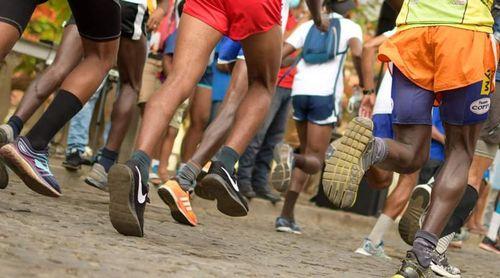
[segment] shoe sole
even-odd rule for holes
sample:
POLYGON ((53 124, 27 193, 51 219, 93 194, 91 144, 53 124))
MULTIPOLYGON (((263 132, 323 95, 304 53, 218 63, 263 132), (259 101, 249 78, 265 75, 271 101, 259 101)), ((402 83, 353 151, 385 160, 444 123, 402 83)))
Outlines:
POLYGON ((274 229, 278 232, 294 234, 299 235, 303 234, 301 232, 293 231, 291 228, 287 227, 278 227, 274 229))
POLYGON ((226 183, 223 178, 217 175, 213 174, 207 174, 201 182, 200 189, 203 189, 204 193, 202 195, 213 197, 213 200, 217 200, 217 207, 220 212, 226 215, 234 217, 240 217, 245 216, 249 213, 245 206, 240 200, 238 196, 234 195, 225 185, 226 183), (205 192, 211 192, 209 194, 205 192))
POLYGON ((4 163, 0 160, 0 189, 4 189, 8 186, 9 180, 9 176, 6 168, 4 163))
POLYGON ((74 166, 65 162, 63 162, 62 165, 65 169, 71 172, 73 172, 77 171, 81 169, 81 165, 77 166, 74 166))
POLYGON ((188 225, 191 226, 196 226, 195 224, 191 222, 187 216, 185 215, 183 211, 178 208, 177 203, 177 199, 175 195, 169 188, 161 187, 158 190, 158 194, 159 196, 162 200, 170 209, 171 215, 173 219, 182 224, 188 225))
POLYGON ((482 243, 479 244, 479 248, 480 248, 486 251, 496 253, 494 254, 500 255, 500 252, 489 245, 482 243))
POLYGON ((45 196, 52 197, 60 197, 61 193, 58 192, 49 185, 42 179, 38 175, 31 167, 31 165, 23 159, 23 158, 19 153, 16 148, 11 145, 6 145, 0 149, 0 156, 5 164, 18 175, 18 176, 29 188, 35 192, 45 196))
POLYGON ((432 271, 440 276, 450 278, 459 278, 462 276, 460 275, 455 275, 450 273, 441 267, 437 265, 432 262, 430 263, 430 267, 432 271))
POLYGON ((107 184, 102 183, 96 180, 91 177, 86 177, 84 180, 84 181, 86 184, 98 189, 105 192, 109 192, 109 188, 108 188, 107 184))
POLYGON ((345 208, 352 207, 356 201, 359 185, 364 174, 361 159, 363 155, 367 150, 369 145, 373 140, 373 122, 365 118, 356 118, 350 122, 344 135, 340 140, 337 148, 332 157, 325 161, 325 170, 323 176, 322 182, 325 194, 334 205, 341 208, 345 208))
POLYGON ((197 184, 194 189, 195 195, 203 199, 213 201, 215 200, 215 198, 211 192, 204 187, 202 186, 201 182, 203 179, 197 183, 197 184))
POLYGON ((420 228, 420 219, 422 215, 425 211, 430 203, 431 193, 430 189, 428 185, 418 185, 412 192, 408 206, 401 219, 398 226, 399 233, 401 238, 409 245, 413 245, 414 238, 416 233, 420 228))
POLYGON ((290 167, 286 164, 281 163, 277 165, 276 165, 272 172, 271 173, 271 184, 273 188, 279 192, 284 192, 288 189, 291 177, 291 171, 290 167))
POLYGON ((108 182, 110 199, 109 208, 109 214, 112 225, 119 233, 128 236, 132 236, 143 237, 143 232, 140 225, 140 222, 137 216, 135 208, 135 204, 130 202, 130 196, 134 194, 134 176, 131 170, 126 165, 115 165, 110 169, 108 182))

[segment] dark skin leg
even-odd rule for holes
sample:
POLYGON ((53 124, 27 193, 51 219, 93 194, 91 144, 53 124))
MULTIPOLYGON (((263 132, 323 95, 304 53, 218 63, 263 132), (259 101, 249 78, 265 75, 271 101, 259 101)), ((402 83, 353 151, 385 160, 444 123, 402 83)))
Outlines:
POLYGON ((30 118, 48 97, 59 88, 62 82, 68 75, 79 63, 83 57, 83 50, 82 41, 77 29, 76 25, 72 24, 65 27, 61 43, 57 51, 54 62, 48 67, 30 85, 15 113, 15 115, 22 119, 24 123, 30 119, 30 118))
POLYGON ((0 62, 4 60, 7 55, 11 51, 15 44, 18 40, 21 34, 19 32, 17 28, 16 28, 12 25, 4 22, 0 22, 0 34, 2 34, 0 37, 0 62))
POLYGON ((460 200, 467 186, 468 174, 469 169, 472 162, 475 147, 482 125, 480 124, 461 126, 450 125, 445 123, 446 139, 445 149, 446 159, 442 169, 437 177, 430 203, 429 211, 423 225, 422 229, 435 235, 440 235, 448 221, 450 216, 460 200))
MULTIPOLYGON (((296 124, 300 142, 300 155, 305 157, 312 161, 313 160, 319 161, 319 167, 320 166, 316 172, 320 171, 325 157, 325 153, 328 147, 331 136, 332 129, 333 129, 331 125, 325 125, 321 126, 308 122, 296 122, 296 124)), ((292 172, 291 182, 288 191, 294 192, 294 197, 301 193, 309 178, 310 174, 300 168, 296 165, 292 172)), ((282 209, 281 216, 290 219, 294 219, 294 209, 297 198, 292 198, 286 198, 282 209)), ((287 197, 289 194, 287 191, 287 197)))
POLYGON ((366 173, 366 177, 368 184, 371 188, 379 189, 383 189, 388 187, 391 185, 393 178, 393 172, 391 171, 387 171, 379 168, 375 166, 372 166, 366 173))
POLYGON ((236 63, 232 72, 232 78, 226 95, 224 99, 219 112, 213 122, 209 125, 204 133, 199 146, 191 159, 194 162, 198 165, 203 166, 213 157, 223 144, 234 122, 236 112, 248 89, 248 84, 247 69, 245 61, 239 60, 236 63))
POLYGON ((211 89, 203 87, 197 86, 191 101, 190 110, 189 108, 190 118, 190 125, 183 140, 181 150, 181 161, 186 162, 192 157, 196 150, 198 145, 202 138, 210 117, 211 101, 211 89))
POLYGON ((147 48, 146 39, 144 35, 140 39, 136 41, 126 38, 121 37, 118 55, 118 67, 120 74, 120 90, 119 95, 113 106, 113 111, 111 117, 112 124, 107 143, 106 148, 113 151, 118 152, 128 130, 129 124, 132 119, 134 108, 137 102, 137 98, 141 87, 142 75, 146 58, 147 48))
POLYGON ((247 95, 246 95, 236 113, 235 122, 230 134, 225 145, 231 148, 241 155, 244 151, 260 127, 266 116, 274 93, 277 76, 281 61, 282 35, 281 26, 276 26, 266 32, 254 35, 242 41, 242 45, 244 50, 248 69, 249 86, 247 95))
POLYGON ((173 116, 177 108, 189 97, 192 90, 201 77, 206 68, 206 64, 199 61, 207 61, 213 49, 222 36, 221 33, 197 19, 187 14, 183 14, 180 22, 178 38, 176 47, 177 51, 174 58, 172 71, 169 73, 166 81, 158 92, 153 95, 146 105, 143 122, 141 126, 136 146, 139 150, 143 151, 151 157, 153 156, 154 149, 173 116))

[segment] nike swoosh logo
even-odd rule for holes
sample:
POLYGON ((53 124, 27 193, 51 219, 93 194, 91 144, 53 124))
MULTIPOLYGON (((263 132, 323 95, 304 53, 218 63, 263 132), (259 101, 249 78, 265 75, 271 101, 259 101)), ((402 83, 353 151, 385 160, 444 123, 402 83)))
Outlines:
POLYGON ((239 189, 236 182, 232 179, 230 174, 223 168, 222 169, 226 174, 229 179, 231 184, 236 191, 239 192, 239 189))
POLYGON ((147 195, 148 194, 143 194, 142 176, 138 167, 137 166, 135 167, 138 173, 139 179, 139 186, 137 195, 137 199, 140 204, 141 204, 145 203, 147 195))

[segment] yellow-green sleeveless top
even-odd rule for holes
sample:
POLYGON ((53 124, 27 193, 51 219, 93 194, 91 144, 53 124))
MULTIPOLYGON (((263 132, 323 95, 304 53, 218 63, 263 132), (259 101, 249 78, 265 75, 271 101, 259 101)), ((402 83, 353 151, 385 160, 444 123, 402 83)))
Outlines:
POLYGON ((443 25, 483 32, 492 33, 493 18, 491 14, 491 10, 494 0, 405 0, 396 22, 399 29, 402 30, 416 27, 429 26, 436 26, 443 25))

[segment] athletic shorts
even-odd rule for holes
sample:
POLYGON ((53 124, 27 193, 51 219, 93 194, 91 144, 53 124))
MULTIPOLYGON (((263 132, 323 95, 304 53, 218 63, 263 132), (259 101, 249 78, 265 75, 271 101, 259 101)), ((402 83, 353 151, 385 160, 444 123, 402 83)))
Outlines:
POLYGON ((164 50, 164 54, 169 55, 173 55, 175 51, 175 47, 177 38, 178 31, 176 29, 174 32, 167 37, 165 44, 164 50))
MULTIPOLYGON (((120 36, 120 5, 118 0, 67 0, 75 18, 80 35, 85 38, 95 41, 106 41, 115 39, 120 36)), ((8 23, 18 29, 20 35, 23 33, 37 5, 45 2, 48 0, 0 0, 0 21, 8 23)))
POLYGON ((483 157, 488 158, 492 160, 494 160, 497 153, 500 147, 500 145, 498 144, 491 144, 486 142, 479 138, 476 144, 475 153, 474 155, 483 157))
MULTIPOLYGON (((437 95, 433 92, 418 86, 409 79, 395 66, 393 70, 392 98, 394 104, 392 113, 393 117, 393 124, 415 124, 432 125, 432 117, 431 110, 436 101, 437 95)), ((442 92, 441 98, 439 102, 441 120, 449 124, 456 125, 468 125, 480 123, 487 120, 490 103, 490 98, 489 93, 484 93, 483 86, 483 81, 479 82, 457 89, 442 92)))
POLYGON ((281 25, 281 16, 282 0, 187 0, 183 10, 183 12, 198 19, 234 40, 239 41, 255 34, 265 32, 277 25, 281 25))
MULTIPOLYGON (((139 4, 132 3, 124 1, 120 1, 121 7, 121 37, 123 37, 134 40, 138 40, 143 36, 141 35, 147 36, 146 28, 146 24, 149 17, 148 11, 146 6, 139 4)), ((65 26, 76 24, 76 22, 73 16, 66 22, 65 26)))
POLYGON ((374 128, 373 135, 380 138, 394 139, 394 135, 392 123, 392 115, 390 114, 374 114, 372 120, 374 124, 374 128))
POLYGON ((213 72, 211 66, 207 67, 203 75, 197 85, 199 87, 210 89, 212 89, 213 79, 213 72))
POLYGON ((331 125, 335 123, 337 119, 335 112, 334 100, 333 96, 296 95, 292 96, 293 115, 293 119, 300 122, 307 121, 319 125, 331 125))
POLYGON ((217 63, 222 64, 227 64, 234 63, 238 59, 244 60, 244 55, 242 47, 240 42, 234 41, 229 38, 225 37, 221 40, 219 47, 219 54, 217 63))

